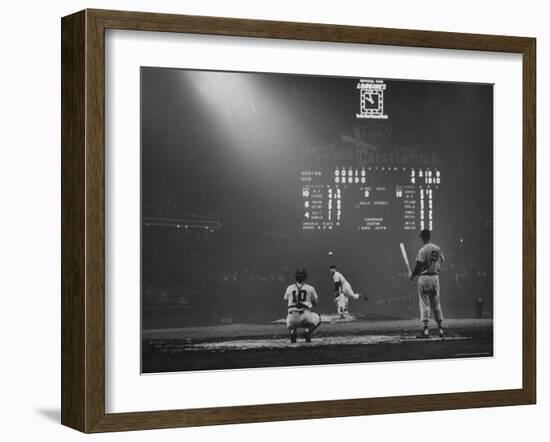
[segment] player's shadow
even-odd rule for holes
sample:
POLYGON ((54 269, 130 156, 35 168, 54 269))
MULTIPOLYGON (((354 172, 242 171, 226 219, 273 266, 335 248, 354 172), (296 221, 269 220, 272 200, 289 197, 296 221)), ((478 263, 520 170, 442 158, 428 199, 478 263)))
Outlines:
POLYGON ((56 408, 39 408, 41 409, 36 409, 35 412, 39 415, 51 421, 56 423, 60 423, 60 409, 56 408))

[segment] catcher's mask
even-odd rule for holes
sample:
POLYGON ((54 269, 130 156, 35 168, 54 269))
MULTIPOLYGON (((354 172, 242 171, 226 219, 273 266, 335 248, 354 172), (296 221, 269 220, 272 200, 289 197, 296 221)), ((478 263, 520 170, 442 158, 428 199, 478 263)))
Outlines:
POLYGON ((300 268, 296 270, 295 277, 297 282, 302 283, 306 281, 308 274, 307 276, 307 272, 304 268, 300 268))

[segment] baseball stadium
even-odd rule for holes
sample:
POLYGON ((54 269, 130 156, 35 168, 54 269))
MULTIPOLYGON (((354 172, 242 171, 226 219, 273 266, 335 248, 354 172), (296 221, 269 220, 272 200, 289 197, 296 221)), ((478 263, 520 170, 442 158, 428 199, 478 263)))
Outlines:
POLYGON ((164 68, 142 68, 141 81, 141 293, 142 373, 467 358, 493 357, 493 86, 489 84, 191 70, 164 68), (425 241, 419 236, 424 230, 430 233, 429 243, 437 247, 438 266, 417 267, 425 241), (429 276, 437 296, 437 309, 422 310, 424 278, 429 276), (287 292, 295 284, 308 284, 308 298, 294 304, 287 292), (304 269, 308 277, 299 281, 296 270, 304 269), (304 322, 289 314, 316 318, 304 322), (335 279, 337 272, 351 288, 335 279), (336 299, 347 291, 347 298, 336 299))

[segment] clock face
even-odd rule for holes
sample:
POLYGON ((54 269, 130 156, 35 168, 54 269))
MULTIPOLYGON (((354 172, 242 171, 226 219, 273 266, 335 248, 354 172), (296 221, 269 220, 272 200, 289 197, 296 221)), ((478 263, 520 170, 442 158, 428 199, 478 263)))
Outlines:
POLYGON ((370 118, 387 119, 387 115, 384 114, 384 104, 383 93, 385 89, 385 84, 379 83, 373 83, 365 81, 361 81, 357 87, 360 91, 360 113, 356 114, 357 118, 370 118))
POLYGON ((380 103, 380 97, 379 93, 368 93, 365 91, 363 103, 364 108, 367 109, 379 109, 380 103))
POLYGON ((378 92, 368 91, 364 90, 366 91, 362 91, 361 102, 361 113, 370 113, 374 111, 380 111, 381 109, 380 93, 378 92))

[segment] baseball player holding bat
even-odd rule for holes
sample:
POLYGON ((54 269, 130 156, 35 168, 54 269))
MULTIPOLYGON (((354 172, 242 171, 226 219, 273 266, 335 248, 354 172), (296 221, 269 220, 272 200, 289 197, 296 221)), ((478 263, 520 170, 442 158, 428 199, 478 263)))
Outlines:
POLYGON ((417 337, 422 338, 429 338, 429 333, 428 322, 432 314, 438 325, 438 330, 440 338, 444 336, 443 321, 443 315, 440 302, 440 287, 438 275, 444 262, 444 257, 439 247, 431 242, 431 232, 428 230, 422 230, 420 234, 423 244, 418 252, 414 269, 410 274, 410 278, 414 283, 414 279, 418 276, 418 285, 419 304, 421 319, 423 326, 422 333, 417 337))

